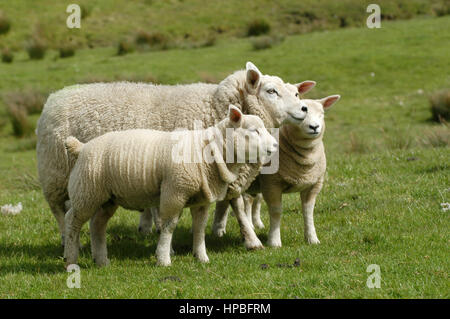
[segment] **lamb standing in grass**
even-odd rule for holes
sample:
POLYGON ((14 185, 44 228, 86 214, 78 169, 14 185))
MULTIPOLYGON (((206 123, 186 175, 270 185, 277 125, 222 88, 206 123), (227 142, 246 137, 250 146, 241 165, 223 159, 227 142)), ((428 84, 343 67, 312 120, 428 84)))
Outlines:
MULTIPOLYGON (((39 179, 46 199, 58 223, 62 238, 64 234, 65 203, 68 198, 67 187, 70 172, 75 162, 69 157, 63 145, 68 136, 74 136, 84 143, 108 132, 142 128, 169 131, 179 128, 194 129, 194 121, 200 121, 205 128, 216 124, 226 116, 228 105, 233 104, 242 110, 244 114, 259 115, 267 127, 278 127, 285 121, 297 121, 304 116, 299 107, 299 100, 293 93, 289 93, 284 82, 279 77, 264 75, 249 61, 245 70, 234 72, 218 85, 201 83, 186 85, 167 86, 138 83, 101 83, 71 86, 50 95, 45 105, 37 126, 37 158, 39 179)), ((247 222, 244 215, 238 212, 238 219, 243 226, 245 243, 248 248, 255 248, 263 246, 247 222)), ((247 185, 247 177, 253 178, 260 168, 245 166, 238 179, 232 186, 232 190, 239 193, 242 185, 247 185)), ((309 89, 307 81, 298 85, 298 91, 309 89)))
MULTIPOLYGON (((262 193, 269 209, 270 219, 270 229, 268 239, 268 245, 274 247, 281 247, 280 225, 282 209, 282 193, 300 192, 305 229, 304 237, 307 243, 314 244, 320 243, 315 230, 313 215, 316 198, 322 188, 326 167, 326 160, 322 138, 325 130, 324 111, 328 110, 341 96, 333 95, 319 100, 301 99, 302 107, 307 113, 305 119, 300 124, 286 124, 281 127, 280 132, 279 172, 269 175, 260 174, 247 191, 252 194, 262 193)), ((213 230, 215 234, 221 237, 225 232, 228 205, 218 205, 216 209, 213 230)), ((254 223, 259 214, 249 205, 251 201, 247 200, 246 212, 258 215, 252 216, 254 223)))
POLYGON ((168 132, 149 130, 130 130, 118 132, 111 132, 83 144, 73 137, 67 138, 66 145, 69 152, 78 158, 70 176, 68 187, 71 208, 65 217, 66 229, 65 258, 68 265, 76 263, 78 258, 80 229, 84 223, 92 217, 90 229, 93 259, 100 266, 108 264, 106 244, 106 223, 119 205, 128 209, 139 210, 159 204, 161 223, 161 232, 156 252, 158 264, 166 266, 170 265, 170 251, 172 235, 180 215, 184 207, 191 207, 194 237, 193 252, 201 262, 208 262, 204 239, 209 203, 225 198, 229 184, 236 180, 239 169, 246 163, 241 163, 235 159, 244 144, 245 159, 249 160, 249 155, 252 151, 247 140, 253 140, 257 147, 254 158, 258 163, 277 150, 277 141, 266 129, 260 117, 249 115, 243 115, 238 108, 230 105, 228 117, 220 122, 214 127, 201 131, 168 132), (190 150, 189 154, 201 154, 195 161, 192 156, 182 157, 183 161, 175 160, 180 150, 184 152, 190 150), (219 143, 211 138, 218 135, 219 143), (209 160, 205 154, 212 154, 209 160), (219 133, 214 136, 214 129, 219 133), (230 161, 229 154, 233 156, 230 161))

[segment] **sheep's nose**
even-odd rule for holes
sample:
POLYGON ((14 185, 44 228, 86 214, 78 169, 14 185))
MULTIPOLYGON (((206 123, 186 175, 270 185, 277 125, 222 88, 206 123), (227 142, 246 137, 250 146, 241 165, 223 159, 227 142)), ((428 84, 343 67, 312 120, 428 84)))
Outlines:
POLYGON ((309 125, 309 129, 310 128, 315 131, 317 130, 318 127, 319 129, 319 125, 313 126, 314 125, 309 125))
POLYGON ((304 112, 307 112, 308 110, 309 109, 305 106, 304 106, 300 109, 304 112))

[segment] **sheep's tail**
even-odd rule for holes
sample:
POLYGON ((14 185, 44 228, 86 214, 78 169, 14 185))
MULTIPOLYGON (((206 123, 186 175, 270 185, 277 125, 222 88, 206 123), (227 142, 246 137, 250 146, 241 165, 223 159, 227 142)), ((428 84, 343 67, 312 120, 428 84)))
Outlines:
POLYGON ((84 145, 83 143, 82 143, 76 138, 72 136, 71 136, 67 138, 65 142, 65 146, 68 152, 76 158, 77 158, 82 149, 84 145))

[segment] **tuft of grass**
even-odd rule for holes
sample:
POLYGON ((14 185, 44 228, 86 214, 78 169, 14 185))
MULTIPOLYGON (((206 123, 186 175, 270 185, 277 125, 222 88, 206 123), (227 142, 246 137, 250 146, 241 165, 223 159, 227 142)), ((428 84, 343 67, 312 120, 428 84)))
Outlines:
POLYGON ((423 137, 420 138, 420 141, 423 146, 427 147, 431 147, 435 148, 440 147, 448 147, 450 144, 450 131, 447 125, 443 124, 442 126, 430 131, 425 133, 423 137))
POLYGON ((135 41, 139 48, 143 50, 163 50, 169 48, 170 41, 170 37, 163 33, 159 32, 149 32, 141 30, 136 34, 135 41))
POLYGON ((30 58, 36 60, 43 59, 45 55, 47 49, 47 45, 45 39, 38 33, 34 33, 27 42, 25 48, 30 58))
POLYGON ((284 40, 284 37, 280 36, 259 36, 261 37, 256 37, 251 39, 252 46, 254 50, 262 50, 270 48, 280 43, 284 40))
POLYGON ((366 153, 370 150, 366 142, 361 139, 358 135, 353 132, 351 132, 349 136, 349 140, 347 152, 349 153, 353 153, 362 154, 366 153))
POLYGON ((450 89, 445 89, 436 92, 430 96, 430 107, 432 115, 432 120, 439 122, 448 121, 450 118, 450 89))
POLYGON ((75 55, 75 47, 71 44, 67 44, 62 46, 59 48, 59 56, 60 58, 64 58, 71 57, 75 55))
POLYGON ((435 15, 439 17, 443 16, 448 15, 450 14, 450 4, 448 1, 444 1, 446 2, 434 3, 432 6, 432 10, 435 15))
POLYGON ((247 29, 247 36, 257 36, 265 34, 268 34, 271 30, 271 26, 270 24, 267 20, 263 19, 255 19, 248 24, 247 29))
POLYGON ((16 109, 21 108, 28 114, 40 114, 47 98, 47 94, 45 94, 40 91, 33 89, 26 89, 21 91, 14 91, 6 93, 3 96, 4 103, 7 105, 8 109, 16 109))
POLYGON ((121 56, 126 54, 134 52, 135 48, 134 44, 131 41, 127 40, 121 40, 118 44, 117 51, 117 55, 121 56))
POLYGON ((7 104, 7 113, 10 119, 12 126, 13 131, 13 135, 17 137, 22 137, 30 135, 33 131, 33 127, 31 123, 28 118, 28 114, 25 108, 20 105, 14 104, 7 104))
POLYGON ((12 63, 14 58, 14 56, 12 52, 7 48, 6 48, 2 50, 1 54, 2 58, 2 62, 5 63, 12 63))
POLYGON ((414 146, 415 142, 414 137, 409 134, 409 130, 404 131, 396 128, 394 129, 382 129, 384 136, 385 144, 387 149, 394 150, 407 150, 414 146))
POLYGON ((11 27, 11 24, 9 18, 5 15, 3 11, 0 10, 0 35, 8 33, 11 27))

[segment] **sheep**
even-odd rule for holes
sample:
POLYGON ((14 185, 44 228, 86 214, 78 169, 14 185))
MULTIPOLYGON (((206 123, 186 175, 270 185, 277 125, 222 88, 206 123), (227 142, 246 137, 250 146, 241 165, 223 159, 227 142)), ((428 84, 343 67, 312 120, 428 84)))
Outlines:
MULTIPOLYGON (((37 124, 37 162, 39 179, 46 200, 58 223, 63 245, 64 243, 64 228, 65 203, 68 198, 67 189, 68 178, 75 161, 65 150, 64 143, 67 137, 73 136, 85 143, 94 138, 111 131, 119 131, 131 129, 153 129, 165 131, 172 131, 177 128, 193 129, 196 120, 206 127, 214 125, 224 118, 229 104, 234 104, 246 114, 252 114, 260 116, 267 127, 277 127, 286 121, 297 121, 305 115, 299 109, 299 102, 293 93, 289 93, 284 82, 277 76, 263 75, 253 63, 248 62, 245 70, 236 71, 217 85, 201 83, 171 86, 124 82, 110 83, 99 83, 70 86, 51 94, 46 102, 37 124)), ((238 180, 231 185, 229 193, 235 196, 249 183, 246 179, 251 179, 257 174, 259 167, 254 165, 243 167, 238 180)), ((245 217, 241 214, 237 216, 243 225, 246 246, 250 248, 263 246, 252 229, 248 229, 245 217)), ((297 84, 299 92, 308 90, 311 84, 307 81, 297 84)))
MULTIPOLYGON (((304 234, 306 242, 310 244, 320 244, 314 225, 313 215, 316 198, 322 188, 326 167, 326 159, 322 140, 325 129, 324 112, 340 99, 340 95, 333 95, 319 100, 302 99, 302 107, 308 112, 302 123, 281 125, 280 134, 279 170, 276 174, 266 175, 260 174, 247 191, 250 194, 257 194, 261 192, 269 208, 270 220, 270 229, 268 239, 268 245, 274 247, 281 247, 280 223, 282 208, 282 193, 300 192, 305 229, 304 234)), ((225 232, 228 204, 217 205, 214 218, 213 231, 220 238, 225 232)), ((259 209, 252 207, 254 203, 247 199, 246 211, 248 215, 253 214, 250 218, 256 226, 259 218, 259 209)), ((254 202, 259 202, 257 197, 254 202)))
POLYGON ((74 137, 68 137, 65 144, 68 152, 77 160, 69 178, 68 189, 71 207, 65 217, 66 239, 64 255, 66 260, 66 266, 76 263, 78 258, 80 229, 87 220, 91 219, 90 225, 92 254, 96 264, 101 267, 108 264, 105 235, 107 222, 119 205, 128 209, 139 210, 156 205, 160 207, 161 231, 156 253, 158 264, 164 266, 171 265, 170 254, 172 235, 180 215, 184 207, 191 207, 193 226, 193 253, 202 262, 209 262, 206 252, 204 237, 209 204, 225 198, 229 184, 236 180, 240 168, 245 165, 245 161, 234 160, 245 154, 244 160, 251 160, 252 149, 250 145, 254 145, 253 159, 260 163, 277 150, 278 145, 276 140, 266 129, 263 122, 258 116, 242 114, 238 108, 230 105, 227 117, 212 128, 198 131, 166 132, 162 131, 139 129, 107 133, 83 144, 74 137), (190 156, 177 157, 180 151, 201 155, 195 160, 190 156))

